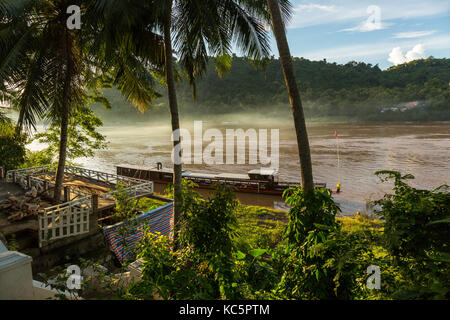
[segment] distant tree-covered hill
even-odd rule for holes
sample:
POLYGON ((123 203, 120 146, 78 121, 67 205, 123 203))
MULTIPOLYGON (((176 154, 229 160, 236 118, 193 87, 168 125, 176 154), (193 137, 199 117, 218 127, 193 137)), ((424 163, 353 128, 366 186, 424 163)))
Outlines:
MULTIPOLYGON (((409 63, 382 70, 376 65, 352 61, 346 64, 329 63, 325 61, 312 61, 301 58, 294 58, 293 62, 307 117, 332 117, 336 116, 364 120, 450 120, 450 59, 435 59, 431 57, 427 59, 416 60, 409 63), (394 112, 380 113, 381 109, 410 101, 425 101, 423 107, 405 112, 394 112)), ((275 113, 289 113, 289 104, 279 60, 274 58, 269 59, 257 68, 245 58, 233 56, 231 70, 222 79, 218 76, 212 60, 205 75, 197 84, 197 100, 192 100, 192 90, 185 81, 178 83, 178 98, 182 115, 221 114, 239 112, 258 112, 262 109, 275 113)), ((118 93, 110 90, 106 94, 116 110, 131 110, 130 106, 125 104, 118 93)), ((146 117, 157 116, 166 112, 166 106, 149 113, 146 117)), ((159 103, 166 104, 165 90, 162 86, 159 90, 163 95, 159 103)))

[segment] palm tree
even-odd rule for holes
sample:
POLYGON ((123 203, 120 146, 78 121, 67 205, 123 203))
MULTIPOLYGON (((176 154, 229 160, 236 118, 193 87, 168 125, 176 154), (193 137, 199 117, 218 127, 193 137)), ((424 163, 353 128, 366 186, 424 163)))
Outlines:
POLYGON ((67 0, 45 1, 24 0, 17 4, 8 0, 0 0, 1 19, 0 27, 3 32, 0 35, 0 83, 5 94, 19 111, 18 132, 24 127, 29 128, 34 127, 37 118, 47 117, 60 123, 60 143, 53 202, 58 203, 60 199, 64 176, 68 135, 68 126, 71 115, 80 107, 85 106, 90 100, 89 91, 102 85, 105 77, 120 89, 128 99, 138 105, 149 104, 157 96, 153 90, 150 71, 134 55, 139 46, 132 47, 125 45, 126 38, 122 37, 108 45, 106 50, 104 42, 99 46, 105 30, 101 29, 95 18, 84 21, 85 25, 79 30, 72 30, 67 27, 66 21, 68 16, 66 12, 69 5, 78 4, 86 13, 86 6, 93 2, 67 0), (105 63, 108 53, 114 52, 114 57, 105 63))
POLYGON ((42 116, 46 111, 51 118, 60 120, 61 130, 59 157, 55 182, 54 199, 56 203, 60 201, 66 156, 67 136, 67 129, 70 115, 73 110, 84 98, 84 75, 87 70, 84 60, 80 38, 77 31, 68 29, 66 25, 67 16, 66 11, 70 1, 58 0, 60 1, 21 1, 22 7, 8 7, 9 1, 2 1, 2 8, 5 9, 2 24, 6 35, 2 39, 2 49, 1 56, 6 58, 0 70, 2 83, 7 83, 18 96, 12 101, 19 110, 18 132, 25 123, 34 127, 35 115, 42 116))
MULTIPOLYGON (((174 132, 180 128, 178 105, 176 93, 175 80, 179 73, 175 70, 178 66, 186 76, 193 89, 193 95, 195 99, 195 81, 205 73, 210 57, 215 57, 216 68, 221 71, 230 67, 230 59, 231 48, 233 43, 248 56, 253 59, 260 59, 269 55, 268 35, 263 25, 270 22, 266 1, 224 0, 172 0, 158 1, 154 0, 140 1, 121 1, 97 0, 89 12, 105 21, 105 26, 114 36, 109 38, 121 37, 125 32, 128 42, 136 43, 136 39, 147 39, 146 43, 152 43, 155 38, 142 35, 142 31, 151 31, 160 32, 164 41, 164 49, 161 57, 164 62, 164 76, 167 89, 172 130, 174 132), (123 15, 123 11, 133 11, 136 19, 132 22, 123 15), (126 20, 129 26, 122 25, 120 30, 111 31, 117 23, 126 20), (139 16, 143 13, 148 17, 143 19, 139 16), (178 58, 175 64, 174 54, 178 58)), ((176 227, 181 213, 182 203, 182 163, 173 162, 174 204, 174 218, 176 227)), ((158 54, 151 45, 147 45, 151 57, 150 61, 159 61, 158 54)), ((287 15, 289 9, 288 0, 280 0, 280 5, 287 15)), ((180 141, 173 141, 173 147, 175 151, 180 141)), ((141 50, 139 56, 145 54, 145 50, 141 50)))
POLYGON ((301 169, 302 184, 305 195, 313 193, 314 187, 309 142, 301 99, 297 84, 292 62, 284 24, 278 1, 276 0, 267 0, 268 7, 270 12, 272 23, 272 29, 275 36, 279 53, 285 81, 293 114, 295 128, 297 139, 301 169))
MULTIPOLYGON (((109 0, 97 0, 89 12, 104 21, 104 25, 109 35, 104 38, 104 43, 109 43, 111 39, 122 38, 126 33, 127 43, 147 43, 146 50, 139 50, 138 56, 148 55, 147 61, 152 61, 158 64, 162 61, 164 65, 164 77, 167 90, 172 129, 173 133, 180 128, 180 124, 175 83, 180 73, 175 68, 182 68, 181 73, 185 74, 193 89, 193 94, 195 98, 195 80, 205 72, 210 56, 216 57, 216 66, 220 71, 229 66, 229 56, 233 42, 249 56, 254 59, 268 56, 269 50, 267 35, 263 23, 269 21, 266 5, 264 1, 212 0, 176 0, 158 1, 154 0, 142 1, 115 1, 113 6, 109 0), (158 52, 153 44, 155 35, 151 31, 159 32, 163 39, 163 50, 158 52), (124 18, 124 11, 133 12, 135 19, 124 18), (116 25, 122 21, 127 21, 128 26, 122 24, 119 30, 116 25), (143 13, 147 18, 141 17, 143 13), (150 33, 145 36, 143 32, 150 33)), ((178 225, 182 204, 182 164, 173 162, 174 214, 175 226, 178 225)), ((181 141, 173 141, 174 150, 181 141)))
MULTIPOLYGON (((167 6, 164 13, 163 24, 164 51, 165 71, 165 77, 169 104, 172 132, 176 132, 180 129, 180 125, 177 98, 176 94, 174 73, 173 58, 171 25, 172 21, 172 10, 173 0, 167 0, 167 6)), ((174 161, 173 166, 174 205, 174 225, 177 229, 182 208, 182 165, 180 161, 174 161)), ((180 139, 177 140, 173 139, 173 150, 177 150, 178 145, 181 143, 180 139)), ((175 238, 176 236, 176 230, 175 232, 175 238)))
MULTIPOLYGON (((229 67, 232 42, 253 60, 269 56, 269 48, 267 34, 264 28, 265 15, 267 11, 262 1, 208 0, 197 1, 193 0, 167 0, 163 15, 162 26, 165 49, 165 75, 173 133, 180 128, 177 99, 176 95, 172 43, 173 42, 178 60, 178 64, 186 75, 193 89, 193 95, 195 99, 195 80, 203 75, 211 56, 216 57, 216 65, 221 69, 229 67)), ((174 213, 175 226, 177 226, 181 212, 182 204, 182 163, 173 163, 174 200, 175 204, 174 213)), ((174 141, 173 145, 174 151, 181 141, 174 141)))

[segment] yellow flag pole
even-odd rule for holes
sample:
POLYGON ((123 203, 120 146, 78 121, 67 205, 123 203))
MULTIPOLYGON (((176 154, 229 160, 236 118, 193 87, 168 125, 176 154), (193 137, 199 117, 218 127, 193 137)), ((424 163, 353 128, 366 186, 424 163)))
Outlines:
POLYGON ((340 156, 339 143, 339 139, 336 131, 335 135, 336 137, 337 151, 337 155, 338 177, 338 182, 336 186, 337 190, 336 191, 338 194, 340 191, 341 184, 340 179, 340 156))

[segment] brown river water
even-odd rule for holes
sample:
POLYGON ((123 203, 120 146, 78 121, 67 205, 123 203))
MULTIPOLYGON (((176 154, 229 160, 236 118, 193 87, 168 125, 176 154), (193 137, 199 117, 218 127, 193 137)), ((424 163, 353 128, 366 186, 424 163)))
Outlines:
MULTIPOLYGON (((432 188, 444 184, 450 184, 450 123, 409 124, 319 123, 309 123, 308 129, 315 182, 325 182, 329 188, 335 189, 338 178, 337 143, 334 133, 337 131, 339 138, 340 159, 341 193, 334 196, 336 200, 341 206, 344 216, 359 211, 370 213, 370 208, 365 205, 367 201, 379 199, 384 194, 392 191, 392 183, 382 183, 373 173, 378 170, 396 170, 414 175, 415 179, 409 183, 418 188, 432 188)), ((129 164, 155 166, 157 162, 162 162, 165 167, 171 167, 171 152, 170 129, 166 125, 142 124, 131 126, 105 126, 101 130, 109 142, 108 149, 98 151, 94 159, 80 159, 76 161, 88 168, 109 172, 115 172, 115 164, 129 164)), ((225 129, 241 129, 256 128, 279 129, 279 168, 280 180, 289 181, 300 181, 300 171, 295 133, 290 121, 273 121, 269 120, 254 122, 237 118, 232 121, 204 122, 202 128, 217 128, 225 135, 225 129)), ((185 170, 197 172, 218 173, 226 172, 246 174, 248 170, 259 168, 261 164, 204 165, 184 165, 185 170)), ((283 208, 281 197, 255 194, 239 194, 238 198, 244 203, 279 208, 283 208)), ((182 125, 193 133, 193 120, 182 125)))

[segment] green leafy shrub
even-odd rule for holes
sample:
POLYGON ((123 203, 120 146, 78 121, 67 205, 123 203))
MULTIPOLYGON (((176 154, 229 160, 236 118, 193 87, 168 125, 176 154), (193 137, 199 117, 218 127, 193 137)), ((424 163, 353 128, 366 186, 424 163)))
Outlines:
POLYGON ((318 245, 326 242, 328 236, 338 229, 338 225, 334 218, 340 209, 333 201, 330 191, 326 189, 315 190, 312 195, 305 196, 301 187, 287 189, 283 195, 287 202, 291 207, 289 214, 290 219, 286 231, 286 237, 288 241, 288 251, 289 255, 278 292, 287 298, 294 298, 298 299, 311 298, 329 298, 333 297, 333 280, 334 276, 330 274, 325 266, 326 258, 318 253, 318 245))
POLYGON ((236 275, 236 281, 239 285, 239 291, 243 298, 248 299, 277 299, 278 297, 275 291, 278 283, 280 282, 286 256, 284 246, 281 246, 274 249, 252 249, 247 251, 246 253, 238 251, 236 255, 235 269, 236 275))
POLYGON ((222 185, 217 185, 215 193, 213 198, 205 199, 196 196, 188 198, 185 194, 183 211, 180 232, 180 241, 183 246, 192 246, 197 253, 204 255, 214 255, 221 254, 230 257, 234 249, 233 239, 237 225, 237 219, 234 211, 238 204, 233 193, 229 187, 222 185))
POLYGON ((8 170, 15 169, 19 167, 24 163, 25 159, 26 150, 24 141, 26 137, 18 137, 16 133, 12 122, 8 120, 0 124, 0 166, 3 166, 6 171, 8 170))
POLYGON ((21 168, 26 168, 42 166, 47 165, 51 165, 53 162, 53 154, 49 153, 46 149, 38 151, 32 151, 27 149, 26 152, 25 161, 21 166, 21 168))
POLYGON ((234 211, 237 205, 234 195, 230 189, 224 186, 217 186, 214 197, 205 199, 192 190, 193 185, 186 187, 186 183, 183 192, 183 208, 181 226, 179 231, 180 249, 171 253, 169 243, 162 237, 155 241, 155 236, 148 233, 138 255, 144 261, 143 280, 140 284, 136 284, 130 292, 141 297, 154 298, 155 294, 165 299, 229 299, 238 297, 237 285, 234 281, 234 257, 235 251, 234 239, 237 220, 234 211))
POLYGON ((337 225, 335 218, 340 209, 333 200, 329 190, 324 188, 317 190, 310 196, 305 196, 301 187, 287 189, 283 194, 287 204, 291 206, 289 213, 289 222, 286 231, 286 235, 290 247, 297 249, 302 246, 302 255, 306 256, 308 247, 312 243, 316 244, 321 241, 324 241, 327 234, 333 230, 337 225))
POLYGON ((382 182, 394 178, 394 194, 388 194, 376 202, 382 209, 377 213, 385 222, 384 240, 386 247, 392 258, 392 263, 398 267, 404 280, 393 293, 394 297, 407 299, 418 298, 422 299, 439 298, 449 298, 450 286, 450 279, 448 275, 450 256, 449 251, 450 235, 447 221, 450 216, 450 194, 447 186, 441 186, 433 190, 418 190, 406 184, 403 180, 414 179, 412 175, 402 175, 398 172, 392 171, 377 171, 377 175, 382 176, 382 182))

